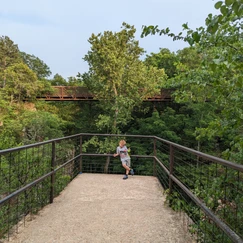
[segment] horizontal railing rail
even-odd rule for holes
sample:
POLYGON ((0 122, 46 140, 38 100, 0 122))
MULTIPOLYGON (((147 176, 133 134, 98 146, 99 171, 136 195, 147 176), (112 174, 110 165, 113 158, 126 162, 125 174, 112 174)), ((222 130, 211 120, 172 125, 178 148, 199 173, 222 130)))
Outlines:
POLYGON ((45 205, 53 202, 54 197, 58 195, 70 181, 80 173, 108 173, 119 174, 124 173, 119 161, 115 159, 110 151, 101 154, 98 149, 88 145, 90 138, 95 137, 104 143, 108 138, 117 145, 120 138, 126 138, 132 148, 132 164, 137 175, 153 175, 157 177, 167 193, 167 201, 173 209, 187 212, 188 228, 198 242, 242 242, 243 230, 241 224, 243 217, 243 190, 243 166, 232 162, 203 153, 163 139, 156 136, 134 135, 99 134, 82 133, 66 137, 4 150, 0 150, 0 182, 2 186, 0 190, 0 238, 9 233, 14 226, 17 230, 21 226, 19 222, 25 222, 25 218, 35 213, 45 205), (136 153, 138 151, 143 151, 143 154, 136 153))
MULTIPOLYGON (((95 101, 99 100, 87 89, 89 88, 78 86, 52 86, 53 90, 54 91, 43 94, 39 94, 36 98, 39 100, 52 101, 69 101, 67 100, 74 101, 95 101)), ((143 100, 145 101, 169 101, 173 100, 171 95, 174 90, 175 89, 161 89, 160 92, 151 97, 149 97, 146 99, 143 100)), ((142 88, 141 91, 142 93, 142 88)))

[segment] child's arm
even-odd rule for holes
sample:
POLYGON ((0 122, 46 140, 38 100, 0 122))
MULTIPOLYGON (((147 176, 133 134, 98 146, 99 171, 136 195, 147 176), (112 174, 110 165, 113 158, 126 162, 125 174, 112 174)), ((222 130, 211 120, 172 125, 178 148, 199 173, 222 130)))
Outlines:
POLYGON ((119 154, 119 150, 117 146, 116 151, 117 152, 113 154, 113 157, 117 157, 119 154))
POLYGON ((130 156, 131 149, 129 147, 127 150, 128 155, 130 156))

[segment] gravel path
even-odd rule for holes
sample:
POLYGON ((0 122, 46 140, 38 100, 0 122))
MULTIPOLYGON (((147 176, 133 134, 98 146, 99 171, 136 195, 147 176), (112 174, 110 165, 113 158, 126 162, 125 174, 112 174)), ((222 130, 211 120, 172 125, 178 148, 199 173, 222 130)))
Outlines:
POLYGON ((54 201, 54 203, 46 206, 40 212, 34 219, 26 223, 25 227, 21 227, 18 234, 13 235, 9 241, 13 243, 117 243, 189 243, 193 242, 186 233, 180 216, 164 205, 165 198, 163 194, 163 190, 158 181, 155 177, 143 176, 129 176, 129 180, 122 180, 122 175, 90 174, 81 174, 76 177, 54 201))

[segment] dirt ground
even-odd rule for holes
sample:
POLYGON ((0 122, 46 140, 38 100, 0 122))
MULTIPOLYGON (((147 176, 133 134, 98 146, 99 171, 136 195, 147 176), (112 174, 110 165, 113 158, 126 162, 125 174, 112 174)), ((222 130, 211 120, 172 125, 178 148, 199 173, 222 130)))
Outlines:
POLYGON ((11 236, 8 242, 17 243, 113 243, 189 243, 193 242, 186 232, 185 221, 181 214, 176 213, 169 208, 164 204, 165 198, 163 194, 163 190, 156 177, 142 176, 129 176, 129 180, 123 180, 121 175, 93 174, 79 174, 54 201, 54 203, 44 207, 34 219, 30 221, 26 220, 25 227, 20 227, 17 233, 11 236))

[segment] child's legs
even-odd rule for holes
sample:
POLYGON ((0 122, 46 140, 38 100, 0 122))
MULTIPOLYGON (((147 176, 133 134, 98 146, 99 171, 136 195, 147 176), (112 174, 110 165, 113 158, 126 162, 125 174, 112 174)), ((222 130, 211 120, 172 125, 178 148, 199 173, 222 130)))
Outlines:
POLYGON ((122 165, 126 170, 126 175, 128 175, 130 170, 131 170, 129 166, 130 166, 130 160, 125 160, 127 161, 122 161, 122 165))

